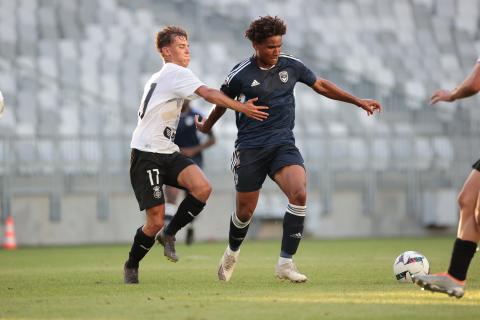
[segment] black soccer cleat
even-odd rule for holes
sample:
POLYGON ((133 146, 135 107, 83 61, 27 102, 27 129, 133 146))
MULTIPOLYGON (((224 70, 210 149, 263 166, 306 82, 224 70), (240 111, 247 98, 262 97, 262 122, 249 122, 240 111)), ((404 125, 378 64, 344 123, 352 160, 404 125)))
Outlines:
POLYGON ((128 260, 124 265, 124 283, 127 284, 137 284, 139 283, 138 276, 138 268, 128 268, 127 265, 128 260))
POLYGON ((177 262, 179 259, 177 255, 176 254, 175 247, 175 243, 176 239, 175 236, 166 235, 163 227, 159 232, 155 238, 164 248, 164 256, 169 260, 173 262, 177 262))

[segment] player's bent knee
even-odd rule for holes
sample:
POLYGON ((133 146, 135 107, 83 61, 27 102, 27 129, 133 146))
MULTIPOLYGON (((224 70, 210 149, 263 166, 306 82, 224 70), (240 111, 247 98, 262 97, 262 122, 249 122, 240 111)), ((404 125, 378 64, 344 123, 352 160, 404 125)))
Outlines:
POLYGON ((289 200, 291 204, 299 205, 303 205, 302 206, 306 204, 306 197, 307 199, 306 191, 304 188, 300 188, 295 190, 289 195, 289 200))
POLYGON ((468 192, 462 192, 458 195, 457 200, 458 204, 461 209, 469 208, 470 207, 473 209, 475 209, 476 203, 476 198, 471 196, 468 192))
POLYGON ((210 183, 206 181, 203 183, 198 185, 193 188, 192 187, 191 194, 197 199, 205 203, 208 199, 212 191, 212 187, 210 183))
POLYGON ((248 201, 238 201, 235 213, 239 220, 243 222, 245 222, 251 219, 256 208, 256 202, 248 201))
POLYGON ((252 218, 254 210, 254 209, 249 208, 246 210, 240 211, 236 211, 236 213, 235 213, 238 219, 239 220, 244 223, 248 221, 252 218))

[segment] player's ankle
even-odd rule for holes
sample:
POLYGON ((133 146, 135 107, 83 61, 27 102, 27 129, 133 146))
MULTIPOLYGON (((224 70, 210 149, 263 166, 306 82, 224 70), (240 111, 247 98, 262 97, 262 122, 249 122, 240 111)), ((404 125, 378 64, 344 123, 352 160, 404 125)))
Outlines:
POLYGON ((466 282, 466 279, 462 280, 459 279, 447 272, 445 272, 445 275, 449 276, 452 280, 459 284, 464 286, 466 282))

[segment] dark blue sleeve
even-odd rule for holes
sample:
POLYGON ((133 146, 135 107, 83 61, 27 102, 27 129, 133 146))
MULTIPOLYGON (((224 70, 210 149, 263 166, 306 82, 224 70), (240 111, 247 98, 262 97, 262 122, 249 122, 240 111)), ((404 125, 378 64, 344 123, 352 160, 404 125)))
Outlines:
POLYGON ((303 83, 311 87, 315 82, 317 78, 315 74, 301 62, 298 62, 297 66, 298 74, 298 81, 303 83))
MULTIPOLYGON (((226 78, 220 89, 221 91, 231 98, 234 99, 240 95, 241 91, 241 84, 239 80, 237 75, 232 78, 230 78, 230 77, 231 72, 226 78)), ((238 64, 231 70, 233 71, 238 65, 238 64)))
POLYGON ((239 86, 237 81, 232 80, 229 84, 225 83, 221 86, 220 90, 225 94, 231 98, 234 99, 240 94, 239 86))

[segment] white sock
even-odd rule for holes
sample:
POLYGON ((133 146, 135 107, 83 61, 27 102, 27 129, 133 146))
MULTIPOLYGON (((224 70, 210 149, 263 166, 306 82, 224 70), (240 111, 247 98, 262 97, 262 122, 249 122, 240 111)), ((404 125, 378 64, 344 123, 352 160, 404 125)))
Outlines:
POLYGON ((290 263, 294 260, 291 258, 287 258, 279 257, 278 264, 280 265, 288 263, 290 263))
POLYGON ((227 246, 227 254, 230 255, 238 256, 239 254, 240 249, 239 249, 236 251, 231 250, 230 246, 227 246))

